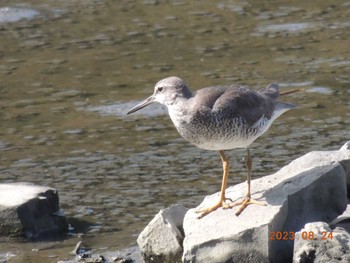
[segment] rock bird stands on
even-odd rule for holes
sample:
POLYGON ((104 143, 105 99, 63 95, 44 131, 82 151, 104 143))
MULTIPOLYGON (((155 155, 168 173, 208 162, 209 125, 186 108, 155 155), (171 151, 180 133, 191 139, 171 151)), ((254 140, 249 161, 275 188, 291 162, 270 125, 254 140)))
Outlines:
POLYGON ((239 205, 241 205, 236 214, 237 216, 250 204, 255 204, 264 205, 266 204, 251 199, 250 181, 251 181, 252 162, 248 146, 256 139, 268 130, 273 121, 283 113, 295 107, 295 105, 279 102, 275 99, 280 95, 277 84, 270 84, 265 88, 256 92, 243 86, 219 86, 203 88, 194 93, 191 92, 182 79, 175 77, 169 77, 159 81, 155 86, 153 95, 148 98, 128 111, 127 114, 133 113, 143 108, 152 103, 157 102, 167 107, 171 120, 182 137, 189 142, 202 149, 219 151, 220 156, 223 164, 223 176, 220 197, 216 203, 209 207, 197 211, 201 218, 220 207, 229 208, 239 205), (241 201, 233 202, 225 196, 229 166, 228 160, 223 151, 237 148, 247 148, 247 154, 245 160, 248 174, 247 179, 248 188, 246 197, 241 201))

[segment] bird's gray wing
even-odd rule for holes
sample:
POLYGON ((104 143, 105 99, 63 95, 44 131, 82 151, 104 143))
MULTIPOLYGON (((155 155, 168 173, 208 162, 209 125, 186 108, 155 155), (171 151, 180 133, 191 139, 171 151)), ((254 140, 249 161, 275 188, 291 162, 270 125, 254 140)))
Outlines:
POLYGON ((275 100, 269 96, 265 95, 249 89, 243 86, 231 86, 226 88, 216 100, 212 108, 212 112, 219 112, 227 118, 241 118, 249 125, 253 125, 264 116, 267 118, 271 118, 275 107, 275 100))

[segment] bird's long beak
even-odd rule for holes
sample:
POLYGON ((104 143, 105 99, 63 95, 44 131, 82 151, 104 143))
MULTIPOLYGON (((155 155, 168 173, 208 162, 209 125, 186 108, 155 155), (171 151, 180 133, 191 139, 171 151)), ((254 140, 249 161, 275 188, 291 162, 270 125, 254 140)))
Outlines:
POLYGON ((154 99, 153 95, 151 96, 135 106, 126 113, 128 115, 133 113, 153 103, 154 103, 154 99))

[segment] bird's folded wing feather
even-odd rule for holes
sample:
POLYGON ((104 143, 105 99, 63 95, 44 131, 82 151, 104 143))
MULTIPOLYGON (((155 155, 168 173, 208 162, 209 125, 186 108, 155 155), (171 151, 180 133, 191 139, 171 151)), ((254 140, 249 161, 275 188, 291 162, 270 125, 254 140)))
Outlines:
POLYGON ((212 107, 212 111, 217 111, 224 115, 232 116, 232 118, 237 117, 245 118, 243 119, 248 125, 252 125, 262 118, 264 116, 268 118, 272 116, 274 109, 275 105, 275 101, 271 98, 249 89, 242 86, 235 86, 231 87, 227 87, 216 100, 212 107))

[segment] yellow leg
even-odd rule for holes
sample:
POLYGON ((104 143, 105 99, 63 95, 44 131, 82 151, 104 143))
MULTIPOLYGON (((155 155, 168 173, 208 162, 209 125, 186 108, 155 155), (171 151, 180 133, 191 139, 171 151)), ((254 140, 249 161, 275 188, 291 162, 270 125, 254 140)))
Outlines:
POLYGON ((241 206, 236 213, 236 216, 239 216, 248 205, 252 204, 263 205, 264 205, 265 207, 266 203, 257 201, 253 199, 251 199, 251 181, 252 165, 252 161, 249 149, 247 147, 247 154, 245 160, 245 162, 247 170, 247 188, 248 186, 246 198, 241 201, 235 202, 231 204, 230 203, 230 207, 241 205, 241 206))
POLYGON ((199 219, 210 213, 216 210, 217 208, 221 207, 225 208, 224 209, 232 207, 230 205, 226 203, 226 199, 227 200, 233 201, 232 200, 225 197, 225 191, 227 186, 227 182, 229 167, 229 161, 227 157, 225 155, 223 150, 219 151, 223 166, 223 176, 222 183, 221 187, 220 198, 217 203, 207 208, 206 208, 196 211, 196 213, 200 213, 199 219))

